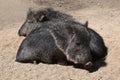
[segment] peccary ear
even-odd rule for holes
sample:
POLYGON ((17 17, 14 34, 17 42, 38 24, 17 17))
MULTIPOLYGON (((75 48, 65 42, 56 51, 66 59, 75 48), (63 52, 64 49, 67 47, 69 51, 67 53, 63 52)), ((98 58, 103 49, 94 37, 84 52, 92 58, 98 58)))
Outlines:
POLYGON ((46 15, 43 15, 45 14, 38 12, 40 11, 36 11, 30 8, 29 9, 27 14, 27 18, 33 19, 38 22, 42 22, 50 20, 46 17, 46 15))
POLYGON ((86 26, 84 27, 88 28, 88 22, 87 20, 83 26, 86 26))
POLYGON ((65 52, 67 45, 67 38, 65 38, 65 37, 61 35, 61 33, 56 30, 50 29, 48 29, 48 30, 52 36, 54 40, 56 45, 61 51, 65 52))
POLYGON ((41 15, 38 20, 38 22, 44 22, 49 20, 45 15, 41 15))

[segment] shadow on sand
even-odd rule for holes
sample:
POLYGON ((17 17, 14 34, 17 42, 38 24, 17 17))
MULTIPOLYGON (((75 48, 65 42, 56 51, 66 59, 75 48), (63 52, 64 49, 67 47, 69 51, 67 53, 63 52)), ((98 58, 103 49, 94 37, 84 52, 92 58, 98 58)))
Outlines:
POLYGON ((105 60, 102 59, 94 62, 93 61, 93 66, 92 67, 87 69, 83 68, 83 66, 79 65, 74 65, 74 67, 80 69, 84 69, 90 72, 91 73, 97 71, 99 70, 97 69, 101 69, 99 68, 107 66, 107 62, 106 64, 105 60))

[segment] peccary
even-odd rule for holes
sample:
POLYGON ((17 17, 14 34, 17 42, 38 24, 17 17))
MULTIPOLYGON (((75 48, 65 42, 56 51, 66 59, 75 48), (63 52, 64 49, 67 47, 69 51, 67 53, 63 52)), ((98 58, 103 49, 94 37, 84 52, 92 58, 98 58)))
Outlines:
MULTIPOLYGON (((20 47, 17 54, 16 61, 23 62, 30 61, 32 62, 33 60, 40 61, 47 63, 50 63, 54 61, 54 59, 54 58, 56 59, 56 55, 57 55, 57 59, 63 60, 61 61, 66 61, 66 56, 67 58, 67 60, 76 64, 80 64, 84 66, 84 68, 88 68, 92 66, 92 57, 90 53, 90 46, 89 48, 90 37, 89 33, 87 29, 87 27, 84 27, 78 23, 72 21, 56 20, 54 21, 49 22, 46 24, 44 24, 39 28, 30 33, 23 42, 20 47), (42 31, 39 29, 44 29, 44 31, 40 32, 42 31), (50 38, 49 34, 51 34, 51 37, 54 37, 52 38, 50 38), (59 48, 63 53, 59 52, 59 48), (44 33, 44 35, 41 35, 41 33, 44 33), (46 32, 49 31, 50 33, 46 32), (58 35, 55 34, 58 33, 58 35), (36 31, 39 30, 38 32, 36 31), (55 41, 56 43, 53 42, 55 41), (56 46, 57 44, 57 48, 56 46), (62 58, 61 56, 62 54, 62 58), (45 31, 46 30, 48 31, 45 31), (61 42, 58 42, 59 41, 61 42), (59 44, 60 43, 62 44, 59 44)), ((58 61, 59 60, 55 60, 56 61, 58 61)), ((39 25, 38 23, 37 25, 39 25)))
POLYGON ((57 63, 61 64, 65 64, 70 63, 66 60, 66 56, 59 50, 55 44, 54 40, 47 30, 41 29, 37 29, 39 30, 35 30, 30 33, 23 41, 20 46, 16 56, 16 60, 17 62, 28 63, 33 63, 35 60, 37 63, 41 62, 50 64, 57 63))
MULTIPOLYGON (((93 65, 92 62, 92 57, 90 51, 90 38, 91 40, 90 34, 86 26, 84 26, 76 22, 72 21, 64 21, 59 20, 59 22, 58 20, 56 24, 54 21, 54 25, 50 26, 52 23, 52 21, 50 25, 49 23, 49 28, 47 29, 50 33, 54 39, 57 46, 62 52, 66 55, 67 59, 68 60, 75 63, 75 64, 79 64, 85 66, 83 67, 88 68, 92 66, 93 65)), ((46 26, 41 26, 44 27, 46 26)))
MULTIPOLYGON (((37 28, 42 27, 40 26, 45 27, 49 27, 49 25, 52 26, 54 26, 54 28, 57 26, 61 25, 65 27, 66 27, 66 24, 69 24, 69 20, 70 21, 70 25, 68 26, 73 27, 74 27, 73 25, 75 24, 73 19, 68 15, 63 14, 63 18, 62 16, 58 17, 54 17, 58 15, 49 16, 48 15, 48 14, 51 15, 52 12, 56 12, 56 14, 62 15, 61 14, 63 13, 58 12, 53 10, 53 11, 50 9, 51 10, 50 12, 49 9, 46 9, 46 11, 42 10, 44 11, 40 10, 42 12, 38 13, 39 12, 38 10, 35 14, 37 15, 34 15, 34 11, 30 11, 28 17, 27 15, 27 19, 26 21, 23 25, 19 31, 19 35, 22 36, 26 36, 33 30, 37 28), (43 12, 46 12, 47 16, 44 16, 44 14, 40 15, 42 14, 39 14, 43 12), (67 23, 65 22, 68 21, 67 23), (45 26, 42 25, 47 25, 45 26), (49 23, 50 21, 50 25, 49 23), (60 22, 62 23, 59 23, 60 22)), ((90 35, 90 45, 89 43, 90 51, 92 56, 92 60, 94 60, 95 61, 105 57, 107 54, 107 49, 101 36, 93 30, 89 28, 86 26, 88 26, 87 21, 86 24, 76 23, 79 24, 81 26, 85 26, 88 28, 86 28, 88 31, 90 35)), ((91 65, 91 61, 90 63, 86 63, 90 65, 91 65)), ((76 63, 78 62, 73 61, 76 63)))
POLYGON ((56 20, 54 19, 58 19, 61 20, 59 19, 63 20, 61 19, 66 20, 72 20, 72 16, 62 13, 51 8, 44 8, 46 9, 35 10, 29 9, 26 20, 22 26, 19 30, 18 32, 19 36, 26 36, 33 30, 37 28, 36 25, 36 23, 42 23, 40 24, 39 25, 40 28, 40 25, 49 21, 56 20))
MULTIPOLYGON (((68 20, 70 21, 62 20, 54 20, 56 21, 51 21, 50 23, 50 20, 47 24, 43 24, 42 27, 43 29, 44 27, 45 29, 46 25, 53 25, 54 23, 54 25, 53 29, 57 29, 55 28, 61 26, 56 24, 60 24, 64 27, 68 26, 69 23, 69 27, 76 27, 72 25, 75 25, 76 23, 80 26, 88 27, 85 29, 87 29, 90 35, 90 44, 89 45, 92 57, 92 61, 94 61, 99 60, 104 58, 104 60, 107 54, 107 47, 105 45, 104 41, 100 35, 96 32, 90 28, 88 26, 88 22, 87 20, 85 24, 78 23, 73 21, 68 20)), ((61 30, 63 30, 62 28, 61 30)), ((63 34, 62 36, 64 36, 63 34)))
MULTIPOLYGON (((89 43, 90 50, 92 57, 92 61, 96 61, 102 59, 104 59, 104 61, 107 55, 107 47, 105 45, 104 41, 100 35, 96 32, 90 28, 88 26, 88 22, 87 20, 85 24, 78 23, 73 21, 68 20, 70 21, 66 21, 63 23, 67 22, 64 26, 64 23, 63 25, 65 28, 67 23, 70 24, 69 26, 74 28, 76 26, 72 26, 76 24, 75 23, 79 24, 79 26, 83 26, 86 27, 87 31, 89 32, 90 38, 90 45, 89 43)), ((56 29, 56 26, 53 27, 56 29)), ((61 31, 62 36, 64 36, 62 33, 61 31)))
MULTIPOLYGON (((62 41, 66 42, 64 43, 59 41, 60 40, 59 36, 60 34, 62 38, 66 37, 67 39, 67 37, 72 35, 69 35, 73 33, 71 30, 74 30, 69 28, 73 28, 77 26, 78 28, 74 28, 77 29, 79 34, 80 34, 81 38, 83 38, 81 37, 85 35, 85 34, 81 36, 80 30, 82 29, 78 30, 81 25, 82 26, 85 27, 86 31, 88 31, 90 36, 90 44, 89 42, 90 51, 92 58, 92 62, 96 61, 97 60, 103 59, 104 57, 104 60, 107 54, 107 47, 105 45, 103 40, 101 36, 93 30, 88 27, 88 22, 84 23, 86 24, 82 24, 72 21, 62 21, 62 23, 59 19, 58 21, 54 22, 54 27, 52 29, 53 32, 52 33, 56 32, 57 34, 59 31, 59 35, 57 35, 55 34, 52 36, 55 38, 56 43, 56 44, 60 50, 61 49, 63 52, 63 53, 65 52, 62 48, 66 47, 65 43, 68 43, 65 41, 67 40, 62 39, 62 41), (67 29, 63 29, 65 28, 68 27, 70 30, 68 30, 69 32, 70 33, 66 35, 66 31, 65 30, 67 29), (57 25, 58 23, 62 25, 57 25), (62 26, 62 29, 59 27, 62 26), (56 38, 57 37, 58 39, 56 41, 56 38), (55 35, 57 36, 56 37, 55 36, 54 36, 55 35), (56 29, 57 28, 59 29, 56 29)), ((78 41, 80 41, 83 39, 78 39, 76 37, 73 39, 77 39, 78 41)), ((70 49, 71 51, 71 52, 73 51, 74 53, 74 50, 70 49)), ((84 33, 84 30, 81 32, 84 33)), ((81 44, 79 45, 83 45, 85 44, 81 44)), ((78 62, 72 61, 76 63, 78 62)), ((72 45, 69 46, 72 47, 72 45)), ((91 65, 91 63, 88 64, 91 65)), ((52 21, 51 24, 53 23, 52 21)), ((44 25, 43 27, 45 27, 44 25)), ((76 30, 75 32, 77 32, 76 30)), ((84 41, 85 43, 85 40, 84 41)))
MULTIPOLYGON (((42 26, 42 24, 48 24, 48 22, 52 21, 54 22, 56 20, 56 24, 57 22, 59 20, 63 20, 63 21, 67 20, 74 21, 72 17, 69 15, 62 13, 58 11, 53 10, 55 9, 49 8, 44 8, 46 9, 35 11, 33 10, 29 10, 26 20, 20 29, 18 34, 21 36, 26 36, 33 30, 42 26), (56 19, 58 19, 57 21, 56 19)), ((106 47, 102 38, 99 34, 92 29, 88 27, 88 25, 88 22, 84 23, 86 24, 81 24, 80 22, 80 24, 89 28, 86 29, 88 29, 91 36, 90 45, 91 53, 93 57, 93 60, 98 60, 102 58, 106 57, 107 53, 107 47, 106 47)), ((54 25, 54 23, 52 24, 54 25)))

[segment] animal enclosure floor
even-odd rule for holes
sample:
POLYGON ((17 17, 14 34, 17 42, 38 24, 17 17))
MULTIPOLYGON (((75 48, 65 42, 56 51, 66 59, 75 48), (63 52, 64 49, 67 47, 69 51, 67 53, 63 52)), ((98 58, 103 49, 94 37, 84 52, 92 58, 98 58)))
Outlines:
POLYGON ((0 80, 120 80, 120 7, 120 1, 118 0, 0 0, 0 80), (107 65, 98 69, 97 71, 90 73, 88 71, 81 69, 75 68, 71 66, 64 66, 56 64, 52 65, 45 64, 41 63, 37 65, 31 64, 24 64, 16 62, 15 61, 15 57, 19 46, 24 37, 19 37, 17 33, 19 29, 25 20, 27 11, 29 7, 55 7, 55 9, 62 11, 68 14, 71 14, 76 20, 81 22, 84 23, 87 19, 89 22, 89 27, 90 27, 96 31, 103 37, 106 44, 108 48, 108 55, 106 61, 107 65))

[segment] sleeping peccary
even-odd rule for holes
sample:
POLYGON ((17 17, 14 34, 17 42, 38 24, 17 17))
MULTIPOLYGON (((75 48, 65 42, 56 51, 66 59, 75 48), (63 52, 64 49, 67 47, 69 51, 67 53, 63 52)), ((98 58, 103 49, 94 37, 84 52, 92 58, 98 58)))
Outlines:
POLYGON ((49 31, 50 33, 53 37, 55 41, 58 48, 66 55, 67 59, 68 60, 75 63, 76 64, 82 64, 85 68, 88 67, 88 68, 92 66, 94 61, 105 58, 107 54, 107 48, 104 44, 104 42, 101 36, 98 34, 93 30, 89 28, 88 27, 88 23, 87 21, 84 25, 73 21, 63 21, 65 22, 58 21, 57 23, 61 24, 63 25, 58 25, 54 24, 54 27, 50 28, 49 31))
MULTIPOLYGON (((27 17, 26 21, 19 31, 19 32, 23 30, 24 33, 27 33, 27 35, 30 34, 33 34, 34 32, 34 31, 31 33, 30 33, 31 31, 36 29, 37 30, 36 28, 43 27, 47 27, 54 26, 53 30, 51 30, 53 31, 49 33, 51 33, 55 30, 54 29, 57 25, 58 28, 60 24, 61 25, 64 27, 66 27, 66 23, 68 25, 69 23, 69 27, 76 27, 72 25, 76 24, 75 25, 77 24, 73 21, 71 20, 73 19, 67 18, 68 17, 70 16, 66 15, 64 15, 64 17, 66 16, 66 18, 60 18, 60 20, 53 17, 53 20, 52 17, 48 16, 44 16, 44 14, 41 15, 40 12, 38 15, 36 11, 36 16, 33 16, 32 13, 33 15, 33 11, 31 14, 30 12, 31 16, 30 14, 29 16, 29 20, 28 17, 27 17), (45 26, 42 25, 47 25, 45 26), (56 21, 54 20, 56 19, 56 21)), ((88 25, 86 21, 86 24, 84 25, 80 23, 76 23, 80 25, 78 26, 84 26, 88 28, 85 29, 89 32, 90 37, 90 41, 89 45, 92 58, 92 60, 96 60, 95 61, 105 57, 107 54, 107 48, 106 48, 104 43, 102 37, 93 30, 89 28, 86 26, 88 25)), ((72 60, 72 57, 70 61, 72 61, 75 63, 79 63, 76 61, 74 61, 75 58, 72 60)), ((90 65, 93 63, 89 62, 85 64, 90 65)), ((45 12, 50 15, 52 13, 48 11, 50 10, 47 11, 49 12, 45 12)), ((52 43, 51 41, 51 44, 57 45, 59 44, 52 43)), ((78 38, 77 40, 79 41, 82 40, 78 38)), ((61 51, 61 47, 59 46, 57 47, 60 48, 61 51)), ((22 53, 19 51, 21 50, 17 51, 21 53, 18 54, 22 53)), ((53 55, 55 54, 49 53, 53 55)), ((26 56, 26 54, 24 51, 23 54, 24 52, 26 56)), ((79 32, 79 31, 80 30, 76 31, 79 32)), ((55 36, 53 35, 52 35, 53 37, 55 36)), ((23 42, 24 44, 26 43, 24 42, 23 42)), ((63 28, 62 30, 64 31, 63 28)), ((72 30, 74 29, 69 29, 72 30)), ((39 38, 40 39, 43 37, 39 38)), ((55 41, 57 42, 56 39, 55 41)), ((50 49, 53 50, 55 49, 50 49)), ((37 32, 36 34, 38 34, 37 32)), ((21 36, 23 36, 22 34, 21 36)), ((32 53, 31 55, 33 55, 32 53)), ((91 61, 90 59, 89 61, 91 61)), ((47 32, 46 33, 47 35, 47 32)))
POLYGON ((47 30, 42 29, 38 29, 33 31, 23 40, 23 41, 20 46, 16 56, 16 60, 17 62, 28 63, 33 63, 35 60, 37 63, 41 62, 50 64, 55 63, 65 64, 67 63, 66 56, 59 50, 55 44, 53 39, 52 37, 47 30))
POLYGON ((19 49, 17 54, 16 61, 21 62, 33 62, 34 60, 36 61, 48 63, 53 63, 55 61, 66 61, 66 56, 67 58, 67 60, 76 64, 80 64, 87 68, 92 66, 92 57, 90 53, 90 49, 89 45, 90 40, 90 36, 89 32, 86 27, 83 26, 78 23, 72 21, 56 20, 54 21, 48 22, 47 24, 43 24, 39 29, 37 29, 30 33, 22 43, 19 49), (57 35, 58 39, 55 39, 53 33, 54 30, 61 33, 61 36, 57 35), (58 44, 62 46, 59 47, 56 43, 55 45, 56 40, 61 40, 60 44, 58 44), (46 32, 49 31, 50 33, 46 32), (44 31, 41 31, 42 30, 44 31))
MULTIPOLYGON (((46 24, 50 21, 53 21, 58 19, 59 20, 63 20, 63 21, 67 20, 74 21, 71 16, 68 15, 60 12, 58 11, 53 10, 55 9, 50 8, 46 8, 41 10, 36 11, 32 10, 29 10, 26 20, 22 26, 19 31, 19 35, 22 36, 26 36, 33 30, 42 26, 42 24, 46 24)), ((93 60, 98 60, 102 58, 106 57, 107 53, 107 47, 106 47, 102 38, 99 34, 92 29, 91 30, 88 26, 88 22, 87 21, 84 25, 89 28, 86 29, 88 29, 91 36, 90 45, 91 53, 93 57, 93 60)), ((82 25, 84 24, 79 23, 82 25)))

